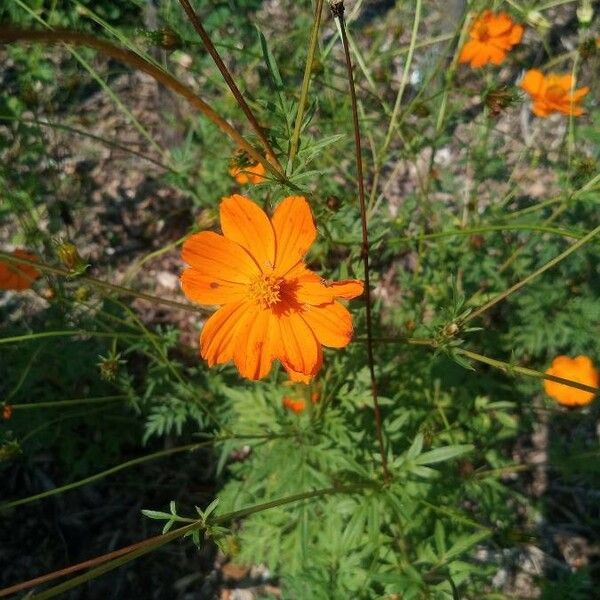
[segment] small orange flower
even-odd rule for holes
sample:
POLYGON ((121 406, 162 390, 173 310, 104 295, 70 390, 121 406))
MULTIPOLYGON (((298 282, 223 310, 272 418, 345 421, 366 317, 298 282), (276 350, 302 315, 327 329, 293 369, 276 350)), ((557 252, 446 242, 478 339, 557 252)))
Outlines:
POLYGON ((524 29, 522 25, 515 23, 507 13, 494 13, 487 9, 473 24, 469 33, 470 38, 462 48, 459 58, 459 62, 464 63, 470 62, 472 68, 478 68, 489 63, 497 65, 502 63, 508 51, 521 41, 524 29))
POLYGON ((3 419, 8 421, 12 418, 13 410, 11 405, 9 404, 4 404, 2 413, 3 419))
MULTIPOLYGON (((0 289, 22 291, 31 287, 33 281, 40 276, 39 270, 29 264, 13 262, 5 260, 0 260, 0 289)), ((13 256, 19 257, 34 261, 38 260, 36 256, 22 249, 18 249, 12 252, 13 256)))
POLYGON ((222 305, 204 324, 200 337, 200 353, 210 366, 233 361, 242 376, 256 381, 269 373, 273 359, 279 359, 293 380, 308 382, 322 366, 322 346, 343 349, 349 342, 353 334, 351 313, 336 299, 351 299, 363 293, 363 283, 355 279, 328 283, 306 267, 302 259, 316 238, 316 229, 308 202, 301 196, 286 197, 277 207, 271 219, 252 200, 240 195, 234 195, 221 200, 220 216, 223 235, 208 231, 192 235, 183 243, 182 258, 191 267, 182 272, 181 281, 184 294, 192 301, 203 305, 222 305))
POLYGON ((579 116, 586 112, 577 104, 589 91, 588 86, 573 91, 573 78, 571 74, 562 74, 550 73, 545 76, 540 70, 532 69, 526 72, 519 86, 531 96, 533 103, 532 111, 537 117, 545 117, 556 112, 568 115, 579 116))
POLYGON ((266 178, 266 170, 262 163, 255 163, 255 164, 244 166, 232 165, 229 170, 230 175, 241 185, 244 185, 249 183, 256 184, 263 182, 266 178))
POLYGON ((298 414, 304 411, 305 407, 305 401, 302 399, 289 398, 288 396, 282 398, 282 403, 284 407, 298 414))
MULTIPOLYGON (((600 373, 594 367, 591 359, 585 356, 578 356, 572 360, 570 357, 561 355, 554 359, 551 366, 545 374, 552 375, 593 387, 600 387, 600 373)), ((594 393, 585 391, 549 380, 544 380, 544 386, 546 393, 554 399, 560 404, 567 406, 580 406, 589 404, 595 396, 594 393)))
MULTIPOLYGON (((283 396, 282 403, 284 407, 298 414, 304 411, 306 404, 304 399, 292 398, 285 396, 283 396)), ((314 405, 319 400, 320 396, 319 392, 315 390, 311 394, 311 400, 314 405)))

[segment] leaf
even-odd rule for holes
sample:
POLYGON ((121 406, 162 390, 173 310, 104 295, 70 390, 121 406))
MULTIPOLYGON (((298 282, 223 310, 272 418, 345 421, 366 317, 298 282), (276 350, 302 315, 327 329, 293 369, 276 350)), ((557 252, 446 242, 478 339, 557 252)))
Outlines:
POLYGON ((473 450, 474 446, 471 444, 465 444, 463 445, 454 445, 436 449, 426 452, 415 459, 415 463, 419 465, 427 465, 445 461, 467 453, 473 450))
POLYGON ((422 433, 418 433, 406 454, 406 460, 414 460, 418 457, 422 450, 424 438, 422 433))
POLYGON ((256 26, 259 41, 263 55, 270 77, 275 88, 277 91, 283 90, 284 86, 277 64, 264 35, 258 26, 256 26))

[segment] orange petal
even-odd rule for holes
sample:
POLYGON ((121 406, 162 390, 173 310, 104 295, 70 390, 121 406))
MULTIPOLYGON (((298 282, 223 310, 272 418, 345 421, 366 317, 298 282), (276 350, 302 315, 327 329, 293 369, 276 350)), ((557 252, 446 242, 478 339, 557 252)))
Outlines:
POLYGON ((275 271, 277 275, 284 275, 302 259, 316 238, 316 229, 310 207, 305 198, 300 196, 292 196, 284 199, 277 207, 272 218, 273 228, 275 232, 276 248, 275 271))
POLYGON ((285 369, 288 374, 290 381, 300 383, 309 384, 316 374, 317 374, 321 367, 323 362, 323 355, 322 348, 318 345, 318 355, 317 362, 310 375, 295 371, 286 364, 282 363, 285 369))
POLYGON ((543 118, 547 117, 552 111, 548 108, 547 104, 543 101, 534 102, 532 108, 532 112, 537 116, 543 118))
POLYGON ((247 294, 248 289, 246 285, 221 279, 221 278, 205 274, 194 268, 188 268, 182 274, 180 280, 183 291, 186 297, 190 300, 199 304, 210 305, 216 305, 242 301, 247 294))
POLYGON ((487 26, 488 32, 490 36, 495 37, 500 36, 510 30, 513 24, 512 18, 505 13, 500 13, 493 16, 488 20, 487 26))
MULTIPOLYGON (((0 289, 22 291, 31 287, 33 282, 40 276, 40 272, 33 266, 28 264, 2 260, 0 263, 0 289)), ((17 249, 12 252, 12 255, 34 261, 38 260, 37 256, 25 250, 17 249)))
POLYGON ((480 43, 480 47, 477 52, 474 56, 471 61, 471 67, 475 68, 479 68, 488 63, 490 55, 489 50, 487 45, 481 44, 480 43))
POLYGON ((200 349, 201 355, 208 363, 209 367, 218 364, 222 364, 232 360, 234 354, 236 333, 241 320, 247 312, 252 310, 253 305, 247 302, 240 302, 225 305, 215 312, 204 324, 200 337, 200 349))
POLYGON ((308 306, 302 313, 302 317, 311 329, 319 343, 326 347, 339 348, 345 347, 350 341, 353 335, 352 318, 348 310, 343 306, 337 302, 320 306, 308 306))
POLYGON ((332 302, 336 298, 341 298, 349 300, 362 294, 364 289, 363 282, 356 280, 348 280, 329 282, 307 269, 304 274, 297 279, 298 288, 296 294, 297 301, 303 304, 318 305, 332 302))
POLYGON ((187 263, 205 275, 236 283, 247 283, 253 278, 260 274, 259 268, 249 254, 237 243, 213 232, 206 231, 189 236, 184 243, 182 250, 182 259, 187 263))
POLYGON ((531 69, 526 72, 519 86, 531 96, 535 97, 542 93, 543 87, 544 89, 545 79, 541 71, 535 69, 531 69))
POLYGON ((273 335, 276 324, 276 319, 270 310, 263 310, 257 307, 253 310, 249 310, 244 314, 237 330, 233 357, 236 366, 243 377, 253 380, 257 380, 266 376, 270 371, 273 358, 273 335))
POLYGON ((465 63, 471 61, 478 52, 480 44, 478 41, 472 40, 466 43, 463 47, 460 54, 459 59, 459 63, 465 63))
POLYGON ((590 89, 590 88, 586 86, 587 87, 580 88, 574 91, 571 95, 571 101, 573 102, 577 102, 586 95, 587 95, 590 89))
POLYGON ((274 335, 275 355, 279 358, 286 368, 308 376, 316 373, 320 351, 319 345, 312 330, 298 312, 293 310, 289 310, 281 314, 276 315, 274 335))
POLYGON ((221 226, 225 237, 236 242, 248 251, 262 270, 272 270, 275 259, 275 237, 272 226, 265 212, 256 204, 246 197, 238 194, 223 198, 220 207, 221 226))
POLYGON ((512 45, 516 45, 520 43, 522 39, 524 31, 524 27, 518 24, 515 24, 512 29, 509 36, 509 40, 512 45))
POLYGON ((336 298, 341 298, 346 300, 350 300, 359 296, 364 292, 364 284, 361 280, 352 279, 350 280, 343 280, 334 282, 330 285, 334 292, 336 298))

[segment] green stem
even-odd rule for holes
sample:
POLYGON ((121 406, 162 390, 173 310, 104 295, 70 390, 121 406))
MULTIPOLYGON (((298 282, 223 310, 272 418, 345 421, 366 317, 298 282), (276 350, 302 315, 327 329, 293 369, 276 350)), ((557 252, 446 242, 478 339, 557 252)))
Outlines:
MULTIPOLYGON (((207 314, 207 311, 199 307, 173 301, 156 296, 137 291, 114 284, 89 276, 78 276, 76 281, 99 288, 107 290, 123 295, 135 297, 156 304, 160 304, 187 311, 203 314, 207 314)), ((73 273, 69 270, 39 262, 16 256, 10 253, 0 251, 0 260, 4 261, 27 264, 33 266, 42 271, 60 275, 68 278, 73 277, 73 273)))
POLYGON ((117 337, 127 339, 137 339, 145 337, 140 334, 133 334, 122 332, 106 332, 79 330, 58 330, 56 331, 42 332, 26 334, 15 336, 0 338, 0 344, 9 344, 38 339, 57 337, 88 336, 103 338, 113 338, 117 337))
POLYGON ((583 236, 582 235, 565 229, 549 227, 542 225, 514 224, 516 225, 492 225, 447 231, 411 236, 407 236, 394 239, 394 243, 399 242, 406 242, 428 240, 457 236, 466 236, 475 234, 502 231, 534 231, 543 233, 547 233, 580 240, 583 236))
POLYGON ((290 142, 290 148, 287 169, 287 175, 291 173, 293 167, 293 163, 298 150, 303 119, 310 83, 312 69, 317 43, 323 9, 323 0, 317 0, 313 25, 310 38, 308 51, 300 93, 299 101, 293 133, 290 142))
POLYGON ((512 364, 485 356, 462 348, 454 348, 453 352, 463 355, 471 359, 493 367, 507 373, 517 373, 529 377, 548 380, 595 394, 600 394, 600 388, 593 387, 582 383, 559 377, 528 368, 512 364))
POLYGON ((41 493, 5 503, 0 505, 0 512, 12 508, 26 504, 78 488, 128 468, 159 458, 187 451, 193 451, 202 447, 212 444, 214 440, 209 441, 211 442, 191 444, 159 451, 151 454, 124 462, 118 465, 85 478, 41 493))
POLYGON ((546 271, 550 269, 569 256, 588 242, 600 232, 600 224, 590 232, 575 243, 565 251, 549 261, 543 266, 509 288, 505 290, 490 300, 468 315, 462 322, 464 324, 479 316, 490 308, 516 291, 520 289, 537 277, 546 271))
MULTIPOLYGON (((99 564, 102 565, 90 571, 40 593, 30 596, 31 600, 46 600, 73 588, 136 559, 192 532, 203 528, 207 525, 200 519, 193 523, 159 536, 153 537, 133 545, 53 573, 0 590, 0 597, 4 597, 19 591, 25 590, 62 576, 99 564)), ((215 518, 210 524, 220 525, 274 508, 329 495, 341 493, 354 493, 364 488, 367 484, 344 487, 333 487, 305 492, 278 499, 231 512, 215 518)))
POLYGON ((91 404, 113 402, 127 399, 130 396, 124 395, 113 395, 111 396, 105 396, 90 398, 83 398, 67 400, 29 403, 23 404, 12 404, 11 407, 14 410, 25 410, 43 408, 67 407, 87 404, 91 404))

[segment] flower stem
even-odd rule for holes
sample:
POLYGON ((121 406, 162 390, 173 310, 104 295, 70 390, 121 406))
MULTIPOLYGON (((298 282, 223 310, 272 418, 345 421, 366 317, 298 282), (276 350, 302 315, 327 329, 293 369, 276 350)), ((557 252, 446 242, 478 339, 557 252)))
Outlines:
POLYGON ((267 157, 272 157, 275 167, 280 174, 283 175, 283 169, 280 164, 270 143, 256 117, 247 103, 209 36, 203 26, 201 21, 190 4, 188 0, 179 0, 190 21, 216 65, 239 105, 250 123, 260 139, 267 153, 267 157))
POLYGON ((468 322, 479 316, 490 308, 516 291, 523 287, 541 274, 553 267, 588 242, 600 232, 600 225, 599 225, 571 246, 565 251, 552 259, 535 271, 531 273, 526 277, 509 288, 500 293, 471 313, 462 321, 463 325, 468 322))
MULTIPOLYGON (((174 308, 190 312, 203 313, 208 313, 204 309, 190 305, 166 299, 107 282, 90 276, 77 276, 78 282, 119 294, 138 298, 156 304, 160 304, 174 308)), ((0 251, 0 260, 4 261, 27 264, 35 267, 41 271, 63 276, 66 277, 72 277, 73 275, 69 270, 20 257, 6 252, 0 251)))
POLYGON ((11 43, 20 41, 38 43, 62 43, 78 45, 88 47, 114 59, 121 61, 147 74, 175 93, 183 97, 190 104, 201 112, 253 158, 257 162, 261 163, 277 180, 287 184, 285 176, 268 160, 259 153, 238 131, 218 114, 214 109, 195 94, 193 90, 171 75, 134 52, 115 45, 107 41, 85 33, 66 30, 39 31, 18 29, 10 26, 0 26, 0 43, 11 43))
MULTIPOLYGON (((202 529, 205 524, 201 519, 190 524, 162 535, 159 535, 95 558, 43 576, 0 590, 0 598, 4 597, 78 571, 92 567, 97 567, 90 571, 66 581, 45 591, 29 597, 33 600, 46 600, 93 579, 157 549, 196 530, 202 529)), ((309 491, 281 498, 228 513, 215 518, 211 524, 221 525, 259 512, 302 501, 339 493, 353 493, 365 488, 366 484, 357 484, 352 486, 340 487, 333 487, 309 491)))
POLYGON ((357 171, 362 237, 362 255, 364 266, 366 315, 368 363, 371 383, 377 437, 381 456, 384 478, 389 481, 390 475, 387 464, 387 460, 383 436, 381 412, 378 400, 378 391, 374 368, 371 295, 370 290, 369 263, 369 246, 363 171, 360 129, 358 116, 357 103, 352 66, 344 20, 344 7, 343 0, 331 3, 332 13, 339 23, 342 44, 345 57, 352 109, 357 171))
POLYGON ((309 89, 312 69, 318 38, 321 20, 323 4, 323 0, 317 0, 316 4, 315 15, 309 43, 308 55, 307 56, 296 117, 293 134, 291 139, 287 169, 288 174, 292 172, 293 163, 297 153, 299 145, 301 128, 309 89))

